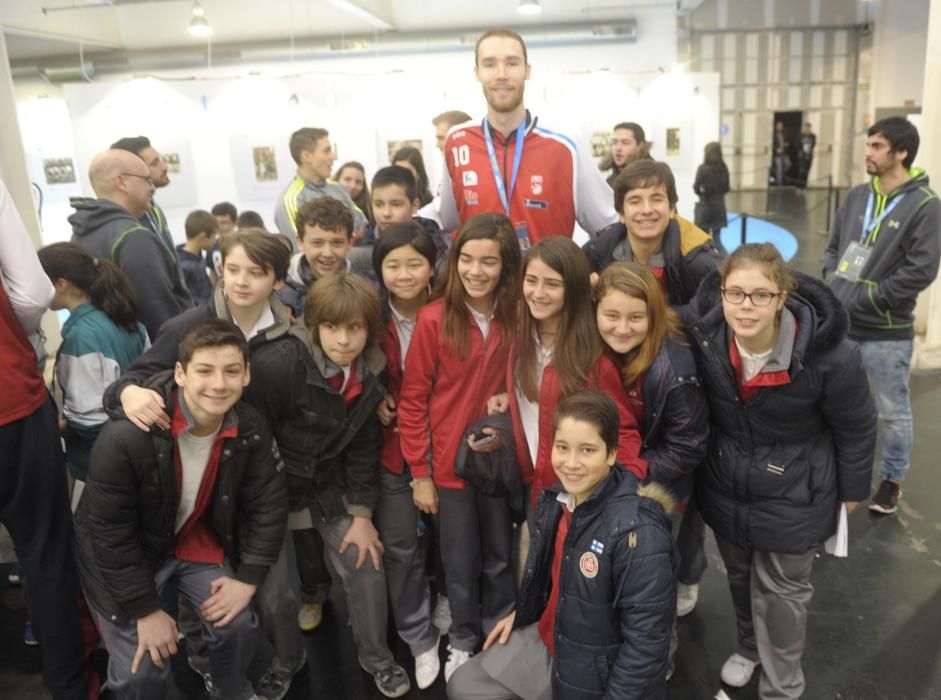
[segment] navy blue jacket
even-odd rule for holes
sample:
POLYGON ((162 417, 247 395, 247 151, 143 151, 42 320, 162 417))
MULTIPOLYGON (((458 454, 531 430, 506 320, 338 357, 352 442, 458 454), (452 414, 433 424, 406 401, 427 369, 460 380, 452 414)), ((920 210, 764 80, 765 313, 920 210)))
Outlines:
POLYGON ((706 457, 709 429, 709 414, 707 401, 700 382, 694 358, 690 348, 666 337, 659 353, 644 376, 643 393, 645 420, 641 457, 648 461, 648 479, 669 487, 677 500, 686 500, 691 495, 694 471, 706 457))
MULTIPOLYGON (((617 465, 590 498, 576 508, 565 542, 554 634, 555 654, 552 667, 552 688, 554 700, 586 700, 593 697, 614 700, 659 700, 665 697, 665 682, 671 631, 676 609, 676 575, 678 559, 664 505, 671 510, 670 496, 655 485, 641 486, 636 476, 617 465), (598 561, 597 575, 590 578, 581 573, 580 557, 593 552, 598 561)), ((537 502, 531 542, 519 596, 515 624, 517 628, 537 623, 546 607, 551 590, 551 568, 556 534, 563 506, 557 501, 558 489, 544 489, 537 502)))
POLYGON ((785 301, 798 323, 786 384, 764 387, 748 400, 741 399, 729 355, 730 333, 724 318, 717 272, 706 279, 686 311, 686 328, 692 339, 700 374, 709 401, 711 424, 709 454, 696 477, 696 499, 703 517, 716 534, 743 547, 772 552, 798 554, 820 545, 836 531, 839 501, 861 501, 868 497, 876 437, 876 412, 857 345, 845 337, 850 322, 842 305, 827 285, 795 271, 798 287, 785 301))

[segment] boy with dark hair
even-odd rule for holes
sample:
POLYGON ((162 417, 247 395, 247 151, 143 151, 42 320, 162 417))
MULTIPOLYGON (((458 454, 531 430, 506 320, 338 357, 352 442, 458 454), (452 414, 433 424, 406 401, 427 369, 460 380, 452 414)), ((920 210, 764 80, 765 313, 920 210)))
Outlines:
POLYGON ((268 231, 262 217, 258 212, 251 210, 245 210, 239 214, 238 218, 236 221, 236 230, 257 229, 268 231))
POLYGON ((664 698, 671 625, 676 608, 675 576, 678 560, 667 515, 673 504, 666 490, 656 484, 642 485, 637 477, 616 463, 620 417, 616 404, 602 392, 592 390, 575 393, 560 402, 553 420, 552 464, 562 486, 544 490, 537 501, 532 539, 515 612, 498 622, 484 644, 484 650, 455 671, 447 687, 450 700, 520 697, 529 700, 580 698, 616 698, 620 700, 656 700, 664 698))
POLYGON ((304 301, 308 290, 315 281, 323 276, 351 269, 347 257, 353 233, 354 219, 348 208, 341 202, 331 197, 324 197, 307 202, 299 209, 295 218, 297 252, 292 255, 285 285, 278 293, 283 303, 291 308, 295 318, 302 318, 304 301))
POLYGON ((327 552, 345 587, 359 662, 373 677, 379 691, 387 697, 402 697, 411 687, 406 672, 395 662, 387 643, 387 595, 385 577, 381 565, 382 545, 370 518, 378 500, 378 464, 384 437, 376 409, 387 392, 380 379, 385 367, 385 356, 375 343, 381 325, 380 300, 368 282, 355 275, 341 272, 321 278, 310 289, 304 309, 304 325, 294 325, 279 354, 254 363, 255 380, 250 388, 251 400, 265 415, 274 432, 289 475, 290 509, 289 528, 303 533, 315 528, 326 542, 327 552))
POLYGON ((275 210, 275 225, 281 233, 290 236, 299 235, 301 231, 296 225, 296 216, 304 204, 319 198, 330 197, 339 200, 354 216, 354 230, 362 231, 368 222, 365 216, 354 203, 343 186, 330 178, 336 157, 326 129, 305 127, 294 132, 290 137, 289 146, 292 157, 298 166, 296 176, 278 199, 275 210))
POLYGON ((618 175, 631 161, 643 158, 650 158, 644 130, 639 124, 632 122, 621 122, 614 126, 611 141, 611 148, 610 159, 606 159, 606 164, 600 169, 605 170, 610 168, 611 172, 605 181, 613 188, 618 175))
POLYGON ((213 287, 222 275, 222 260, 219 240, 236 231, 238 212, 234 204, 224 201, 213 206, 211 212, 217 223, 218 239, 206 256, 206 268, 209 274, 213 287))
POLYGON ((256 697, 245 673, 254 653, 256 624, 249 604, 271 565, 277 560, 284 534, 288 498, 282 463, 276 458, 271 433, 258 412, 239 400, 249 380, 248 349, 243 333, 227 320, 211 319, 196 324, 183 335, 174 372, 155 375, 150 384, 161 396, 172 418, 169 431, 142 432, 127 418, 107 422, 93 448, 85 491, 75 516, 77 556, 83 587, 109 653, 109 688, 118 694, 140 698, 165 698, 169 656, 177 652, 178 633, 175 620, 162 610, 159 591, 171 580, 200 613, 212 671, 222 697, 238 700, 256 697))
POLYGON ((435 221, 416 215, 420 206, 416 181, 411 171, 401 166, 393 165, 378 169, 371 182, 371 199, 376 222, 367 228, 365 233, 350 252, 349 258, 352 271, 367 278, 378 287, 379 281, 372 263, 372 252, 374 245, 384 229, 393 224, 413 221, 419 224, 434 242, 437 250, 436 268, 442 266, 446 259, 448 247, 441 230, 435 221))
POLYGON ((211 252, 216 244, 217 228, 217 219, 211 214, 203 210, 195 210, 188 215, 185 221, 186 242, 177 246, 177 252, 186 285, 197 305, 205 303, 211 295, 213 284, 207 268, 211 252))
POLYGON ((673 172, 667 164, 642 158, 630 163, 616 179, 614 187, 614 202, 620 223, 609 228, 583 246, 593 272, 598 274, 613 261, 633 261, 646 265, 658 278, 671 306, 686 305, 695 293, 702 279, 718 265, 720 258, 710 235, 676 213, 677 194, 673 172))

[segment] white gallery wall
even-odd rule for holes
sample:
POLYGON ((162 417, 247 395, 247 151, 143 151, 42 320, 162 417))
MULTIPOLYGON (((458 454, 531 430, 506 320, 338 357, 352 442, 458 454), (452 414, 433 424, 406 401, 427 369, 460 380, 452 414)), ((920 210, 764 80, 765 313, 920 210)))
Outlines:
MULTIPOLYGON (((62 97, 36 97, 34 91, 18 105, 32 176, 44 193, 43 222, 46 242, 70 237, 68 196, 92 194, 86 175, 90 158, 120 136, 146 134, 160 152, 179 155, 179 172, 170 172, 171 184, 157 192, 156 199, 166 211, 175 239, 183 240, 183 221, 188 211, 228 199, 241 209, 256 209, 271 227, 274 201, 295 171, 287 146, 290 133, 303 125, 329 128, 339 161, 360 160, 370 174, 388 162, 388 141, 420 140, 431 180, 443 169, 429 119, 445 109, 462 109, 478 120, 486 112, 483 97, 473 74, 473 47, 455 51, 413 52, 394 55, 368 55, 304 62, 279 62, 234 68, 201 69, 178 75, 66 84, 62 97), (48 184, 43 167, 46 160, 72 157, 77 176, 75 184, 48 184), (278 173, 275 180, 258 180, 253 159, 254 148, 274 148, 278 173)), ((719 74, 690 74, 672 69, 676 60, 676 22, 671 10, 660 26, 652 19, 640 24, 637 42, 553 46, 534 44, 528 52, 533 74, 526 88, 526 104, 545 126, 574 135, 587 148, 593 133, 608 133, 615 122, 629 120, 643 124, 654 146, 653 155, 670 163, 677 175, 681 214, 692 216, 692 180, 706 143, 719 138, 719 74), (666 153, 666 129, 678 129, 679 146, 666 153)))

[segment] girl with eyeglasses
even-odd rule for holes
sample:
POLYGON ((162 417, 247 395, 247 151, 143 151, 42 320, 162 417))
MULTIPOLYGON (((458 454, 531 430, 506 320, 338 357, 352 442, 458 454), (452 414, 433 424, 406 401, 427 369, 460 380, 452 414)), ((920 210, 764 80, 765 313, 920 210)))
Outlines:
POLYGON ((759 698, 801 698, 806 684, 800 665, 805 643, 807 610, 812 594, 810 575, 816 549, 836 532, 842 502, 850 513, 869 492, 876 433, 876 414, 857 345, 846 338, 849 320, 841 304, 824 283, 790 269, 772 244, 748 244, 737 249, 717 271, 706 278, 684 315, 710 407, 710 448, 697 477, 696 498, 705 521, 712 527, 727 571, 737 622, 738 647, 721 668, 722 681, 733 687, 743 687, 761 664, 759 698))

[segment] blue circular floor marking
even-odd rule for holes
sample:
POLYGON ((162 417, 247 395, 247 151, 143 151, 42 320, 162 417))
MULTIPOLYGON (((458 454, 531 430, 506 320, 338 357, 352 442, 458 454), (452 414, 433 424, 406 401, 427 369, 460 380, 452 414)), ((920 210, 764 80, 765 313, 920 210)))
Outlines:
MULTIPOLYGON (((786 261, 791 260, 797 252, 798 244, 796 237, 788 230, 776 224, 754 216, 748 216, 746 235, 746 243, 771 243, 776 247, 786 261)), ((720 240, 728 253, 734 251, 741 243, 741 232, 742 220, 737 213, 729 211, 727 217, 730 223, 719 232, 720 240)))

